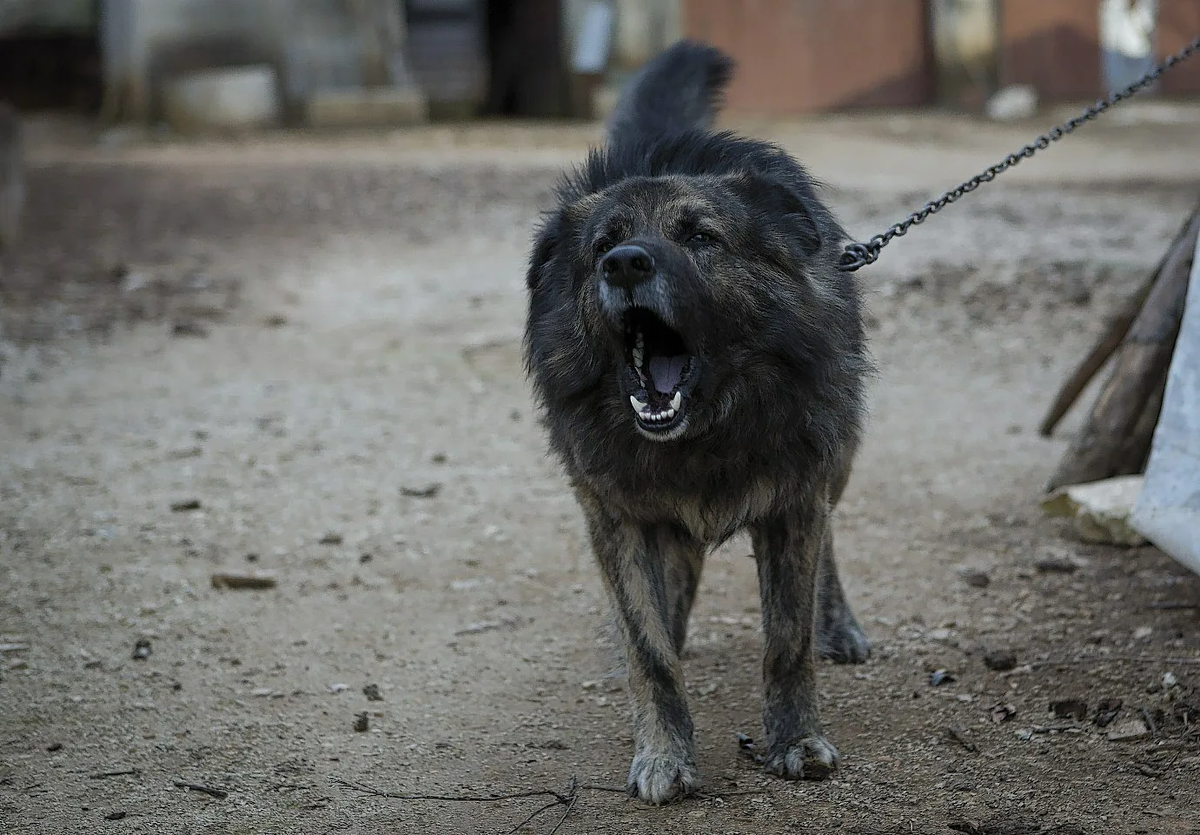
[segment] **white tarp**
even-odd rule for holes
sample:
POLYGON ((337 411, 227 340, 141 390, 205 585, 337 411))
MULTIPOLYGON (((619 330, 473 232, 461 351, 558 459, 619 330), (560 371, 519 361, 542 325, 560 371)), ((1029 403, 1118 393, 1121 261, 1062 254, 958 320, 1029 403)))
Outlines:
POLYGON ((1198 234, 1181 328, 1172 358, 1162 411, 1154 436, 1143 487, 1131 521, 1132 526, 1154 544, 1193 571, 1200 573, 1200 236, 1198 234))

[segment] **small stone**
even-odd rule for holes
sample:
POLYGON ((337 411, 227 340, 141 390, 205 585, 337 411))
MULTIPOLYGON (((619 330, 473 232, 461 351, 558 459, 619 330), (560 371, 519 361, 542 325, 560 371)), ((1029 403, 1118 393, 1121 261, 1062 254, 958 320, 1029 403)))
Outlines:
POLYGON ((350 689, 348 684, 338 682, 330 685, 329 687, 330 693, 339 694, 350 689))
POLYGON ((990 578, 987 573, 978 569, 966 568, 959 571, 959 577, 965 584, 973 588, 983 589, 988 587, 990 583, 990 578))
POLYGON ((1115 742, 1125 742, 1142 740, 1149 737, 1149 729, 1143 720, 1139 718, 1131 718, 1116 724, 1108 731, 1107 740, 1115 742))
POLYGON ((341 545, 343 542, 343 538, 342 534, 332 531, 328 531, 318 540, 318 544, 322 545, 333 546, 341 545))
POLYGON ((355 732, 363 733, 369 730, 369 719, 368 714, 366 711, 357 714, 353 727, 355 732))
POLYGON ((1149 626, 1142 626, 1135 629, 1133 633, 1133 638, 1136 640, 1147 640, 1153 633, 1153 627, 1149 626))
POLYGON ((1123 702, 1119 699, 1106 698, 1101 700, 1097 706, 1095 715, 1092 722, 1102 729, 1112 723, 1123 707, 1123 702))
POLYGON ((956 682, 955 676, 947 670, 943 669, 934 670, 930 675, 929 680, 930 685, 936 687, 946 684, 956 682))
POLYGON ((1049 707, 1050 711, 1058 718, 1067 718, 1081 721, 1086 718, 1088 712, 1086 702, 1078 699, 1063 699, 1050 702, 1049 707))
POLYGON ((198 510, 202 507, 199 499, 192 498, 174 501, 170 505, 171 512, 186 512, 198 510))
POLYGON ((132 660, 145 661, 151 656, 151 643, 149 639, 145 638, 141 638, 136 641, 132 656, 132 660))
POLYGON ((238 570, 234 569, 215 572, 211 575, 210 580, 212 587, 219 590, 262 590, 275 588, 277 584, 277 578, 274 572, 264 571, 238 570))
POLYGON ((991 721, 995 724, 1001 724, 1006 722, 1013 718, 1017 713, 1016 709, 1013 705, 1006 703, 998 703, 989 708, 989 714, 991 721))
POLYGON ((178 320, 172 325, 171 335, 175 337, 185 337, 204 338, 209 335, 208 329, 198 321, 193 319, 178 320))
POLYGON ((1163 688, 1168 689, 1176 687, 1178 684, 1178 679, 1172 672, 1168 671, 1163 674, 1162 679, 1162 684, 1163 688))
POLYGON ((1035 562, 1035 568, 1042 573, 1073 573, 1079 568, 1078 564, 1068 557, 1055 554, 1048 554, 1039 557, 1035 562))
POLYGON ((1032 118, 1038 111, 1038 94, 1036 88, 1028 85, 1010 85, 999 90, 988 99, 985 105, 985 111, 988 117, 994 121, 1009 122, 1032 118))
POLYGON ((124 819, 126 817, 127 813, 123 811, 116 811, 112 812, 105 816, 105 820, 112 821, 116 821, 124 819))
POLYGON ((271 688, 256 688, 251 691, 252 696, 260 698, 266 698, 272 696, 274 692, 271 688))
POLYGON ((1005 672, 1014 669, 1017 665, 1017 658, 1014 652, 1008 649, 997 649, 986 652, 983 658, 984 664, 988 669, 999 672, 1005 672))
POLYGON ((443 485, 439 482, 432 482, 418 486, 402 486, 400 490, 401 496, 412 498, 434 498, 441 492, 443 485))
POLYGON ((167 456, 168 459, 177 460, 199 457, 203 455, 203 447, 197 446, 184 447, 178 448, 168 451, 167 456))
POLYGON ((367 684, 362 690, 368 701, 384 701, 378 684, 367 684))
POLYGON ((64 746, 60 743, 56 742, 47 746, 46 749, 47 752, 56 752, 62 750, 64 746))

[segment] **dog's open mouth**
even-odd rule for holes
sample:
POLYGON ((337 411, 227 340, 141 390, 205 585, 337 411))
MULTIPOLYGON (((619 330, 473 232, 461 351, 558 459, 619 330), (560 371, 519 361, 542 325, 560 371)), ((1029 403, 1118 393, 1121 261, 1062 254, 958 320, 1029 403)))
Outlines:
POLYGON ((684 423, 694 368, 694 357, 688 352, 681 335, 665 324, 660 317, 650 310, 634 307, 627 312, 625 318, 625 337, 628 361, 636 377, 638 389, 629 396, 639 426, 646 434, 667 434, 684 423))

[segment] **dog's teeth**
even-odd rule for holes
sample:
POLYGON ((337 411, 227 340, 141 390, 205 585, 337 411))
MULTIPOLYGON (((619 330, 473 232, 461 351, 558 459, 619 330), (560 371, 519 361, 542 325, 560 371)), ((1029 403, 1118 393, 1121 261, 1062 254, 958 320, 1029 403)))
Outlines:
POLYGON ((642 367, 644 358, 644 350, 642 347, 638 347, 633 350, 633 355, 635 367, 639 369, 642 367))
POLYGON ((678 410, 681 406, 683 397, 681 392, 676 391, 670 403, 671 409, 673 412, 678 410))
POLYGON ((643 413, 648 407, 648 403, 638 400, 636 396, 630 395, 630 402, 636 412, 643 413))
POLYGON ((669 408, 665 413, 665 419, 669 419, 673 418, 676 414, 676 408, 669 408))
POLYGON ((639 353, 644 350, 644 334, 639 330, 636 335, 636 348, 639 353))

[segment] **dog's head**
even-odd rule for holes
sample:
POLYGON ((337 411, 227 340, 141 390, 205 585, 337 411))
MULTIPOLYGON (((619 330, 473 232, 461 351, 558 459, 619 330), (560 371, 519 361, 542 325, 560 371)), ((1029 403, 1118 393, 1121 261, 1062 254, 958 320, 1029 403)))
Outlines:
POLYGON ((796 373, 818 372, 822 354, 832 351, 829 332, 848 327, 857 334, 857 301, 847 279, 833 266, 843 233, 817 198, 804 172, 783 154, 753 142, 760 159, 728 146, 736 141, 719 135, 703 137, 710 159, 693 142, 665 155, 688 173, 657 171, 652 159, 616 160, 599 154, 560 195, 560 204, 539 233, 528 275, 531 298, 527 338, 527 358, 542 398, 564 402, 596 391, 620 406, 622 420, 647 439, 664 441, 697 436, 775 399, 762 392, 796 384, 796 373))

